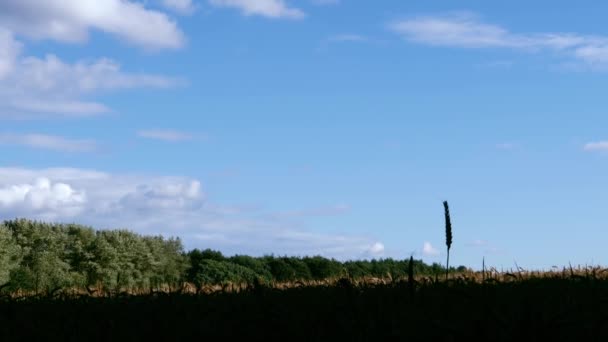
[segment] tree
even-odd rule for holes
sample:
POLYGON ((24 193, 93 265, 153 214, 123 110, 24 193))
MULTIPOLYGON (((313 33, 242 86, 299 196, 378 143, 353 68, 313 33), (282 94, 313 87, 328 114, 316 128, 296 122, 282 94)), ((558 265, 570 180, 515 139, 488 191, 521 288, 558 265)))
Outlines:
POLYGON ((327 279, 327 278, 339 276, 342 271, 342 267, 340 263, 334 260, 327 259, 320 256, 316 256, 312 257, 305 257, 303 260, 306 265, 310 271, 311 278, 317 280, 327 279))
POLYGON ((0 288, 7 286, 10 280, 11 272, 19 266, 20 258, 20 249, 13 239, 11 232, 6 226, 0 224, 0 288))
POLYGON ((273 276, 272 275, 269 265, 263 260, 265 259, 251 257, 246 255, 236 255, 228 259, 229 261, 235 264, 243 266, 255 272, 257 276, 267 281, 271 280, 273 276))

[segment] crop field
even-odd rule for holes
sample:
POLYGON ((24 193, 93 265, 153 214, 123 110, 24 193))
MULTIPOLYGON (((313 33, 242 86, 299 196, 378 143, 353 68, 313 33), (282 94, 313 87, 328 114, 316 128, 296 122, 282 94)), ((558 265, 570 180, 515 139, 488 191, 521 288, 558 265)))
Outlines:
POLYGON ((354 281, 346 279, 308 284, 298 283, 267 285, 234 286, 206 293, 159 293, 140 295, 125 294, 99 297, 62 294, 52 297, 44 296, 4 297, 0 306, 0 338, 5 341, 21 339, 44 340, 52 339, 80 341, 85 340, 184 340, 188 339, 309 340, 345 339, 355 341, 378 340, 423 340, 455 341, 477 338, 487 341, 540 340, 606 340, 608 336, 608 275, 604 269, 588 267, 540 273, 520 271, 511 273, 482 272, 452 275, 448 281, 431 277, 354 281))

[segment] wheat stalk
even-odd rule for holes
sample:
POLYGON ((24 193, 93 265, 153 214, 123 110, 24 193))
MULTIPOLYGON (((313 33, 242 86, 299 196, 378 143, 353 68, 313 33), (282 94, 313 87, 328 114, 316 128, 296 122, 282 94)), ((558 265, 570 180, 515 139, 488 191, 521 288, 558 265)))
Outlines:
POLYGON ((414 285, 415 287, 414 280, 414 265, 413 256, 411 256, 409 261, 408 270, 408 286, 411 300, 413 298, 415 290, 414 285))
POLYGON ((445 221, 446 241, 447 251, 446 272, 446 280, 448 279, 449 273, 449 256, 450 250, 452 243, 452 231, 450 215, 449 210, 448 203, 449 202, 445 201, 443 203, 445 215, 445 221))

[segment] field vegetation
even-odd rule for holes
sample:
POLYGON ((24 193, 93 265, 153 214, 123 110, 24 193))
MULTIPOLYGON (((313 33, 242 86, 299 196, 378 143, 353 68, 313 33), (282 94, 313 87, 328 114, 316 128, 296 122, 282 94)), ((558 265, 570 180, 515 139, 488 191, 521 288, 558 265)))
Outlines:
MULTIPOLYGON (((345 278, 356 280, 381 281, 405 276, 409 261, 391 259, 351 261, 343 262, 318 256, 306 257, 267 256, 255 257, 244 255, 225 256, 218 251, 196 249, 186 252, 179 238, 166 239, 161 236, 144 236, 125 230, 96 230, 76 224, 54 224, 18 219, 0 223, 0 295, 20 296, 25 295, 52 296, 68 293, 84 293, 97 296, 114 295, 119 293, 192 292, 210 291, 214 289, 239 288, 255 283, 282 286, 289 284, 322 284, 345 278)), ((421 275, 435 275, 446 271, 440 264, 428 265, 416 259, 413 264, 415 273, 421 275)), ((466 267, 462 266, 452 271, 465 271, 466 267)))
POLYGON ((501 271, 491 268, 475 272, 465 267, 447 269, 438 264, 428 265, 418 260, 368 260, 341 262, 321 257, 227 256, 212 250, 184 251, 179 239, 142 236, 125 230, 98 231, 78 225, 49 224, 21 219, 4 222, 0 227, 0 340, 185 340, 189 339, 310 340, 344 339, 354 341, 383 340, 415 341, 422 340, 457 341, 480 338, 485 341, 531 340, 536 341, 589 340, 608 341, 608 271, 600 267, 571 267, 542 272, 520 269, 501 271))

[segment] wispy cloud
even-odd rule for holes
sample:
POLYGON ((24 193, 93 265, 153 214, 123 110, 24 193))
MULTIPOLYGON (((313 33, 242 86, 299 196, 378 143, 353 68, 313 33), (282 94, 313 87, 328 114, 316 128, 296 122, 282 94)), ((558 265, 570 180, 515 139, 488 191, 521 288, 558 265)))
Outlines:
POLYGON ((50 150, 62 152, 68 152, 72 153, 79 152, 90 152, 94 151, 98 148, 97 143, 93 140, 78 140, 65 138, 65 137, 41 134, 24 134, 0 133, 0 145, 20 145, 33 148, 50 150))
POLYGON ((181 80, 163 76, 141 73, 132 73, 124 72, 119 63, 107 58, 66 63, 57 56, 49 54, 42 58, 31 56, 21 56, 22 44, 14 38, 13 33, 0 28, 0 117, 5 118, 18 118, 44 116, 91 116, 110 111, 105 105, 88 98, 94 94, 104 92, 146 87, 157 88, 168 88, 181 84, 181 80))
POLYGON ((590 142, 584 145, 583 148, 586 151, 604 151, 608 152, 608 141, 599 141, 595 142, 590 142))
POLYGON ((192 140, 194 137, 192 134, 180 131, 172 130, 141 130, 137 132, 137 136, 143 138, 160 140, 170 142, 176 142, 192 140))
POLYGON ((470 13, 452 13, 441 15, 420 16, 391 23, 389 28, 407 40, 428 45, 477 49, 488 48, 501 48, 534 51, 556 51, 564 53, 591 66, 601 68, 608 66, 608 37, 597 35, 584 35, 572 33, 555 32, 539 33, 514 33, 501 26, 482 22, 477 15, 470 13))
POLYGON ((240 10, 244 15, 249 16, 257 15, 272 18, 302 19, 306 14, 301 10, 297 8, 289 7, 284 0, 209 0, 209 2, 212 6, 221 7, 234 8, 240 10))

